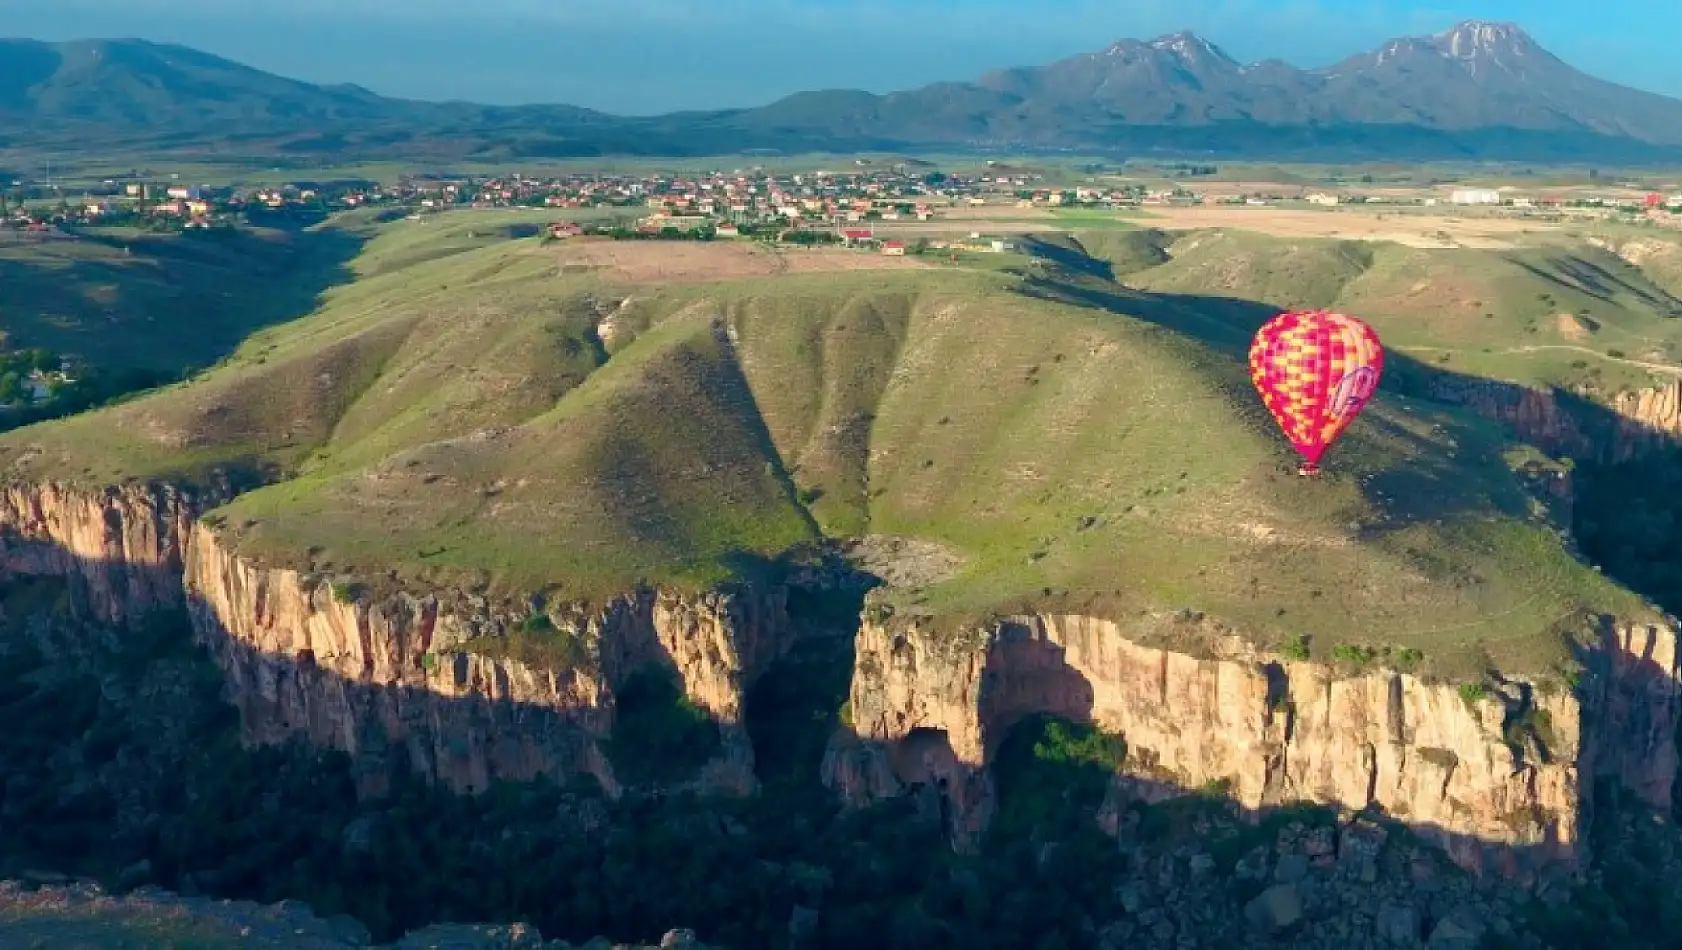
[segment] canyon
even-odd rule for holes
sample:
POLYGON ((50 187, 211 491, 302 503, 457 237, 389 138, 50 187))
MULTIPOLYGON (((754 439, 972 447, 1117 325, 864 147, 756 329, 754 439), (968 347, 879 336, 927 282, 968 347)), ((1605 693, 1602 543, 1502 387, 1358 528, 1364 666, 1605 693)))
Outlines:
MULTIPOLYGON (((751 796, 763 787, 747 716, 751 692, 810 640, 850 636, 851 665, 840 722, 813 763, 821 781, 851 808, 935 798, 943 835, 959 854, 976 853, 1005 808, 996 767, 1004 742, 1022 721, 1045 714, 1094 728, 1126 744, 1122 770, 1108 776, 1096 827, 1125 841, 1143 806, 1210 794, 1230 802, 1251 822, 1304 803, 1342 813, 1344 835, 1358 852, 1372 819, 1396 822, 1478 877, 1544 887, 1556 873, 1580 874, 1592 860, 1599 790, 1608 788, 1648 809, 1669 809, 1675 789, 1682 658, 1672 625, 1596 616, 1574 684, 1500 677, 1481 685, 1430 681, 1402 671, 1278 656, 1226 630, 1176 646, 1148 642, 1122 618, 1044 611, 955 623, 882 611, 872 596, 843 628, 818 630, 797 611, 798 582, 741 582, 700 589, 646 586, 588 605, 537 596, 500 600, 465 589, 410 589, 265 564, 232 547, 217 517, 200 518, 237 494, 230 479, 204 485, 137 484, 92 488, 57 481, 15 482, 0 493, 0 568, 6 576, 63 578, 73 613, 114 641, 156 611, 185 610, 196 639, 210 652, 248 748, 274 748, 295 739, 345 755, 356 791, 375 801, 413 777, 455 793, 482 794, 505 782, 585 783, 614 800, 634 792, 751 796), (651 670, 670 680, 683 705, 716 726, 717 742, 681 773, 653 779, 627 767, 616 739, 638 680, 651 670)), ((1571 398, 1498 383, 1438 383, 1429 394, 1508 424, 1545 451, 1581 458, 1627 459, 1682 434, 1682 385, 1620 396, 1603 412, 1587 412, 1571 398)), ((1563 505, 1573 500, 1568 472, 1542 487, 1563 505)))
MULTIPOLYGON (((1127 801, 1152 802, 1200 788, 1219 788, 1251 813, 1299 801, 1383 814, 1410 825, 1468 869, 1522 876, 1546 865, 1578 866, 1596 778, 1611 778, 1654 808, 1669 804, 1675 774, 1680 662, 1674 629, 1603 618, 1583 682, 1572 692, 1515 680, 1478 695, 1390 670, 1352 671, 1260 653, 1235 636, 1221 639, 1208 657, 1137 644, 1123 624, 1087 616, 1024 615, 937 633, 933 624, 865 620, 855 636, 849 727, 833 738, 823 764, 824 780, 855 806, 892 798, 921 783, 937 787, 949 803, 951 840, 962 851, 976 845, 996 804, 988 765, 1003 736, 1025 716, 1044 712, 1121 735, 1127 744, 1127 770, 1112 781, 1108 814, 1127 801)), ((632 676, 653 666, 673 676, 684 698, 719 724, 720 748, 686 787, 745 795, 758 787, 742 710, 749 688, 804 635, 788 613, 786 587, 742 584, 702 592, 644 588, 588 609, 563 603, 496 603, 463 591, 348 593, 331 579, 245 560, 195 515, 223 496, 155 485, 89 490, 49 483, 11 486, 0 499, 0 563, 9 574, 67 577, 76 609, 114 629, 165 606, 186 605, 198 638, 215 654, 247 742, 268 745, 294 737, 350 754, 363 793, 378 795, 400 768, 462 793, 483 790, 496 781, 587 777, 613 797, 626 787, 605 750, 614 729, 617 695, 632 676), (540 615, 547 635, 580 645, 579 662, 548 669, 474 646, 508 641, 540 615)), ((1568 449, 1585 437, 1569 413, 1539 394, 1512 398, 1445 392, 1509 422, 1534 439, 1568 449)), ((1637 450, 1637 434, 1674 434, 1676 392, 1628 396, 1620 453, 1637 450)))
POLYGON ((933 781, 949 791, 960 836, 974 838, 992 805, 984 770, 1011 727, 1029 714, 1050 713, 1125 737, 1129 770, 1114 779, 1111 804, 1159 800, 1199 788, 1219 788, 1252 813, 1300 801, 1387 814, 1440 845, 1464 868, 1516 878, 1550 864, 1576 865, 1595 777, 1611 777, 1654 808, 1668 807, 1676 765, 1675 736, 1679 696, 1676 631, 1652 625, 1607 629, 1580 697, 1518 685, 1474 695, 1391 671, 1342 674, 1324 665, 1260 654, 1231 637, 1211 659, 1135 644, 1115 622, 1078 616, 1011 617, 986 628, 943 634, 913 624, 897 629, 867 622, 861 631, 850 703, 861 744, 839 747, 826 766, 833 782, 853 801, 863 803, 898 793, 905 784, 933 781), (1538 735, 1518 737, 1516 722, 1545 722, 1538 735))

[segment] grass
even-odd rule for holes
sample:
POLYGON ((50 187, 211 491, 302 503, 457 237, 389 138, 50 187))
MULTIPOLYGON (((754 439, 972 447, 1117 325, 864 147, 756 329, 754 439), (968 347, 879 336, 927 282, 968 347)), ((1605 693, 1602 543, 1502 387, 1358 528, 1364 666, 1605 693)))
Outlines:
POLYGON ((1147 222, 1152 216, 1147 212, 1122 209, 1113 210, 1090 208, 1051 208, 1050 212, 1053 219, 1061 223, 1086 229, 1131 230, 1140 227, 1141 220, 1147 222))
POLYGON ((117 227, 47 237, 0 231, 0 323, 7 347, 44 347, 111 371, 137 370, 172 378, 222 358, 256 328, 309 313, 319 292, 344 276, 339 267, 355 252, 358 236, 339 227, 292 232, 258 228, 165 235, 117 227))
MULTIPOLYGON (((1204 233, 1170 239, 1149 230, 1078 232, 1064 250, 1112 256, 1128 284, 1173 294, 1134 293, 1107 282, 1105 308, 1034 299, 1012 272, 956 265, 921 271, 817 273, 701 284, 618 284, 611 275, 562 275, 537 239, 493 227, 495 212, 379 225, 351 269, 361 277, 328 292, 313 317, 259 332, 212 372, 130 404, 0 437, 0 458, 14 475, 102 483, 127 478, 190 477, 231 464, 267 468, 275 481, 214 513, 226 541, 251 558, 376 584, 443 585, 594 601, 643 582, 709 587, 821 535, 889 534, 923 538, 953 552, 957 573, 888 595, 896 617, 931 617, 948 626, 1023 609, 1071 609, 1115 618, 1136 638, 1188 647, 1187 610, 1314 658, 1348 657, 1452 679, 1569 668, 1572 635, 1591 612, 1646 617, 1640 600, 1576 562, 1516 471, 1528 457, 1501 427, 1443 407, 1384 395, 1333 451, 1322 479, 1304 481, 1227 344, 1247 336, 1262 305, 1360 303, 1399 353, 1415 341, 1464 350, 1498 338, 1481 317, 1454 320, 1428 305, 1434 298, 1473 291, 1509 325, 1544 307, 1542 292, 1569 307, 1593 295, 1534 275, 1562 268, 1561 250, 1492 257, 1472 270, 1412 249, 1204 233), (1381 291, 1428 281, 1418 296, 1381 291)), ((1669 332, 1643 301, 1649 286, 1628 274, 1590 312, 1608 340, 1669 332)), ((544 662, 574 662, 537 632, 517 648, 544 662)))
POLYGON ((512 659, 527 667, 558 672, 575 671, 593 672, 597 667, 596 656, 589 643, 572 630, 560 629, 544 614, 534 614, 504 636, 482 636, 467 641, 460 647, 464 652, 493 657, 512 659))
POLYGON ((1418 249, 1393 244, 1319 239, 1288 240, 1230 231, 1187 232, 1170 246, 1171 261, 1124 277, 1128 284, 1153 292, 1215 294, 1287 308, 1332 308, 1358 314, 1372 323, 1390 348, 1460 372, 1540 386, 1590 387, 1609 393, 1676 379, 1682 359, 1682 300, 1665 286, 1672 279, 1662 265, 1674 255, 1682 261, 1682 239, 1649 232, 1645 252, 1653 273, 1590 241, 1591 234, 1551 235, 1532 246, 1508 250, 1418 249))
POLYGON ((319 936, 313 938, 279 933, 271 926, 268 933, 253 934, 234 921, 197 916, 181 908, 115 905, 22 906, 0 907, 0 945, 27 950, 141 950, 165 946, 177 950, 232 950, 245 947, 264 948, 330 946, 334 942, 319 936))

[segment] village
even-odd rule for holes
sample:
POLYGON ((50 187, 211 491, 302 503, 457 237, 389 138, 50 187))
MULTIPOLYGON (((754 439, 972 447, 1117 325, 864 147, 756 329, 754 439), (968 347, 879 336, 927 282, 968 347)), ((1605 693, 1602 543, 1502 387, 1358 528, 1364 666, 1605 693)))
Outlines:
POLYGON ((1559 193, 1505 188, 1350 187, 1333 190, 1259 182, 1199 181, 1196 188, 1164 178, 1151 183, 1094 175, 1084 184, 1051 183, 1044 172, 989 165, 968 176, 926 170, 926 163, 872 164, 859 160, 853 168, 782 174, 757 167, 697 175, 599 173, 476 175, 405 175, 392 182, 341 179, 244 188, 137 180, 110 180, 75 189, 37 184, 0 193, 0 227, 29 232, 89 226, 132 226, 157 231, 192 231, 363 208, 382 208, 416 218, 460 208, 555 209, 559 217, 583 209, 625 209, 610 222, 577 225, 558 221, 548 232, 554 239, 593 234, 622 239, 754 238, 785 243, 867 245, 891 254, 952 246, 984 251, 1002 251, 1008 242, 973 232, 966 243, 935 239, 933 231, 960 231, 963 220, 1009 217, 1015 211, 1146 211, 1212 207, 1452 213, 1530 220, 1616 220, 1682 228, 1682 194, 1632 193, 1628 188, 1562 189, 1559 193), (941 219, 954 228, 917 228, 941 219))

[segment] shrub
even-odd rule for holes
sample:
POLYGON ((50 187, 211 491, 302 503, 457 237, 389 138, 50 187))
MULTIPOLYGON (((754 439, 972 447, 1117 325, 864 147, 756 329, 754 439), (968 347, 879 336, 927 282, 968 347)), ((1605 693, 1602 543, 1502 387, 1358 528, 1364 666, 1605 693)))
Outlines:
POLYGON ((1281 650, 1282 654, 1291 660, 1304 661, 1309 659, 1311 655, 1308 636, 1304 634, 1297 634, 1285 643, 1281 650))
POLYGON ((1338 644, 1333 651, 1333 656, 1339 661, 1358 668, 1364 667, 1372 662, 1376 655, 1375 649, 1369 647, 1351 644, 1338 644))
POLYGON ((1466 704, 1474 705, 1485 699, 1488 695, 1488 690, 1482 684, 1468 683, 1459 686, 1459 695, 1466 704))

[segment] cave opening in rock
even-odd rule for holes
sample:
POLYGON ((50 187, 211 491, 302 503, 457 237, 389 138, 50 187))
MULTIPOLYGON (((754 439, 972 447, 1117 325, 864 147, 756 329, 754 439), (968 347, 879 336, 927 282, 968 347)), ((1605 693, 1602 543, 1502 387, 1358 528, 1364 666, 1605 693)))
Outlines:
POLYGON ((617 689, 616 712, 608 752, 616 773, 629 782, 640 784, 678 783, 692 779, 721 748, 722 741, 718 722, 685 694, 674 670, 650 663, 626 679, 617 689))
POLYGON ((1114 778, 1121 772, 1128 749, 1124 738, 1092 725, 1045 713, 1035 713, 1019 719, 1002 739, 989 764, 998 792, 997 829, 1008 835, 1026 835, 1041 831, 1073 831, 1089 827, 1114 778))
POLYGON ((979 709, 983 743, 990 761, 1008 735, 1021 722, 1030 717, 1045 715, 1081 725, 1093 722, 1095 695, 1093 686, 1086 675, 1069 664, 1065 647, 1024 627, 1006 627, 989 649, 979 699, 979 709))
POLYGON ((854 637, 849 635, 808 638, 800 641, 752 684, 744 698, 744 723, 753 747, 756 776, 767 786, 819 789, 822 764, 828 743, 837 729, 851 726, 848 698, 854 668, 854 637))

